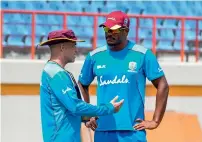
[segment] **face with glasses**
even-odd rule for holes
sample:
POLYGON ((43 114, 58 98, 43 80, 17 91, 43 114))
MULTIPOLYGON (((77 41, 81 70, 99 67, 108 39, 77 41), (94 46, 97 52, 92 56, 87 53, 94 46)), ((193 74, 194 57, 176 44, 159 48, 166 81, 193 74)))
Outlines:
POLYGON ((120 44, 124 41, 127 40, 128 30, 129 32, 128 28, 123 28, 123 27, 113 30, 106 27, 103 27, 105 32, 105 37, 108 45, 112 47, 116 46, 120 44))

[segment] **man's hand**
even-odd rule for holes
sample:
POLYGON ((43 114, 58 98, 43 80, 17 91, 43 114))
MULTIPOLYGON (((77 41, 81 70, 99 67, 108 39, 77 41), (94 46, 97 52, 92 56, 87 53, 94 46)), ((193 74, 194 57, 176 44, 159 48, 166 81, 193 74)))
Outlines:
POLYGON ((137 130, 141 130, 146 129, 150 130, 154 129, 158 127, 158 123, 152 120, 152 121, 143 120, 139 119, 138 119, 135 121, 139 123, 134 126, 133 127, 137 130))
MULTIPOLYGON (((114 97, 110 102, 114 107, 114 112, 118 112, 120 109, 124 101, 124 99, 120 100, 122 101, 116 102, 118 98, 118 96, 114 97)), ((91 120, 87 122, 86 123, 86 127, 89 128, 91 128, 94 132, 97 127, 97 125, 96 121, 98 118, 93 117, 89 119, 91 120)))
POLYGON ((94 132, 97 127, 96 119, 97 118, 93 117, 89 119, 91 120, 85 123, 87 124, 85 124, 87 128, 91 128, 94 132))
POLYGON ((117 112, 119 111, 124 101, 124 99, 123 99, 118 102, 115 101, 118 99, 118 96, 114 97, 110 102, 114 107, 114 111, 117 112))

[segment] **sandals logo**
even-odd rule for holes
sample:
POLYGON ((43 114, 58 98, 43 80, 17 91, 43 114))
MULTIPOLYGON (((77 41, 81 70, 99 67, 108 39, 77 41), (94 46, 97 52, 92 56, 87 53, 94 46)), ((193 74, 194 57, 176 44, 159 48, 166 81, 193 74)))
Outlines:
POLYGON ((125 75, 122 76, 122 78, 118 78, 117 74, 114 78, 115 79, 109 80, 103 80, 103 76, 100 76, 99 82, 100 80, 100 86, 103 86, 113 84, 111 85, 116 84, 126 84, 130 83, 128 79, 127 79, 125 75))

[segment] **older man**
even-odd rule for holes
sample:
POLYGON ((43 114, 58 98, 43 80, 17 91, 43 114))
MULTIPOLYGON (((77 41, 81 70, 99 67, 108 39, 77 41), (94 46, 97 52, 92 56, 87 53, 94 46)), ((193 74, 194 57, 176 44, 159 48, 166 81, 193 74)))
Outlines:
POLYGON ((48 45, 50 47, 51 55, 50 59, 45 65, 42 73, 41 80, 40 89, 41 111, 43 138, 45 142, 81 142, 80 133, 81 121, 81 116, 93 116, 106 115, 111 114, 118 111, 123 102, 123 100, 116 102, 117 98, 112 99, 111 103, 103 104, 99 106, 94 106, 85 102, 81 100, 80 92, 77 84, 72 74, 64 68, 67 63, 74 62, 76 53, 76 42, 82 42, 82 40, 78 40, 73 31, 71 30, 59 30, 48 33, 48 40, 40 44, 40 46, 48 45))

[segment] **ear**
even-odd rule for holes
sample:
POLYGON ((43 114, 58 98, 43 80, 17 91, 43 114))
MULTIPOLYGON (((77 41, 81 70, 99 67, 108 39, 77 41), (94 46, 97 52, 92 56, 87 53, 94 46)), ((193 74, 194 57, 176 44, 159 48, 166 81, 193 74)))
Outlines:
POLYGON ((128 27, 127 30, 126 28, 124 32, 126 37, 127 36, 128 36, 129 31, 128 27))
POLYGON ((61 51, 65 50, 64 49, 64 44, 61 43, 60 46, 61 51))
POLYGON ((124 30, 128 33, 129 32, 129 28, 127 28, 124 30))

